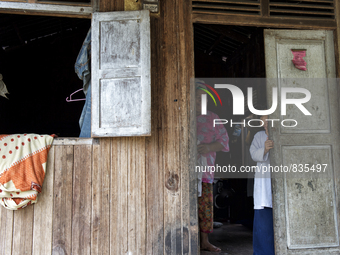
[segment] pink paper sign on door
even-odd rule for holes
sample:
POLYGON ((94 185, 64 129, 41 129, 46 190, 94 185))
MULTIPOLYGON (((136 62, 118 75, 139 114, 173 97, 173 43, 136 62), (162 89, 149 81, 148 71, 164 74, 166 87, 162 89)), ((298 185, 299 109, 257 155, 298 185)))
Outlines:
POLYGON ((307 65, 306 61, 302 58, 306 56, 306 50, 291 50, 294 57, 292 61, 296 68, 300 70, 306 71, 307 69, 306 65, 307 65))

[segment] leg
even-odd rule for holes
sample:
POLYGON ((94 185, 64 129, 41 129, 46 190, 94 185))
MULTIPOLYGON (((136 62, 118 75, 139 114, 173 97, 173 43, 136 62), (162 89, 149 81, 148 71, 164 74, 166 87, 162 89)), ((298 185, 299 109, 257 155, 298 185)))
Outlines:
POLYGON ((254 252, 253 255, 275 255, 274 246, 274 240, 273 221, 272 208, 263 208, 265 209, 255 210, 253 230, 253 248, 254 252))
POLYGON ((221 249, 216 247, 209 242, 208 235, 210 233, 213 231, 213 193, 212 184, 206 183, 202 183, 202 196, 198 198, 199 214, 200 236, 201 234, 201 249, 217 252, 221 251, 221 249))

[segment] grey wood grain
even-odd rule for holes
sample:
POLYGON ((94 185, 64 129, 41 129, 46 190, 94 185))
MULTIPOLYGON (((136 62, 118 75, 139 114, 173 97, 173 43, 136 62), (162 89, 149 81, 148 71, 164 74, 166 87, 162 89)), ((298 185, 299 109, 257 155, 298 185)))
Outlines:
POLYGON ((146 136, 151 135, 151 66, 150 59, 151 55, 150 50, 150 24, 149 11, 144 11, 95 13, 93 14, 92 25, 92 128, 91 126, 92 137, 146 136))

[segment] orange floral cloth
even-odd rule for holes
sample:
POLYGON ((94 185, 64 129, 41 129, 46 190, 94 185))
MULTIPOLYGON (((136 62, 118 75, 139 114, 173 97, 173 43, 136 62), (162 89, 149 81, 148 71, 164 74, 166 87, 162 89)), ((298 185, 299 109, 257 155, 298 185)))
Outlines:
POLYGON ((37 202, 37 194, 41 192, 43 182, 45 176, 47 157, 48 153, 53 141, 54 135, 20 134, 14 135, 0 135, 0 204, 6 208, 6 209, 15 210, 21 209, 29 205, 37 202))
POLYGON ((209 183, 202 182, 202 196, 198 198, 198 212, 199 220, 200 232, 208 233, 212 233, 213 231, 213 184, 209 183))

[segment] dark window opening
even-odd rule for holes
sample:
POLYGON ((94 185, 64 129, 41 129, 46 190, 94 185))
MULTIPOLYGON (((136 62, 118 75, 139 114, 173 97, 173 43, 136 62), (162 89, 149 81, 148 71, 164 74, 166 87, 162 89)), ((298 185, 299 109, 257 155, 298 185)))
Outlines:
MULTIPOLYGON (((74 65, 82 44, 91 25, 91 21, 87 19, 79 19, 33 16, 0 14, 0 72, 9 92, 8 99, 0 96, 0 134, 27 133, 54 134, 65 137, 79 137, 80 130, 78 122, 85 101, 74 102, 70 103, 66 102, 66 97, 83 86, 83 82, 79 79, 74 70, 74 65)), ((82 91, 74 97, 84 98, 82 91)))

